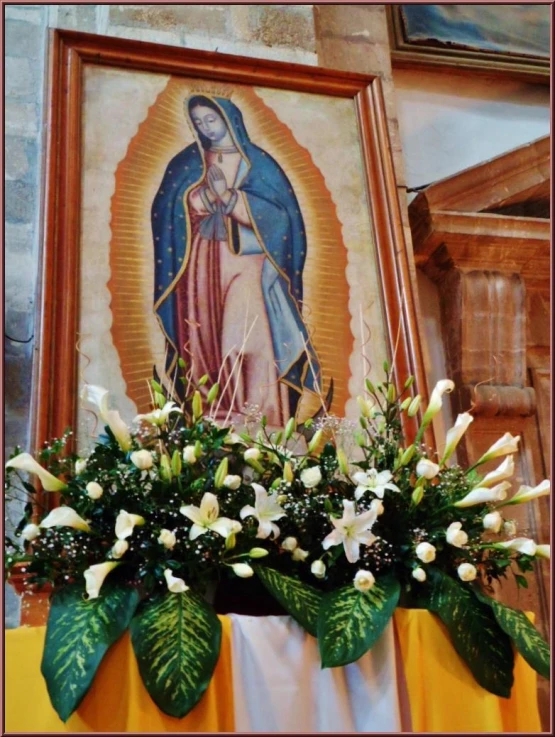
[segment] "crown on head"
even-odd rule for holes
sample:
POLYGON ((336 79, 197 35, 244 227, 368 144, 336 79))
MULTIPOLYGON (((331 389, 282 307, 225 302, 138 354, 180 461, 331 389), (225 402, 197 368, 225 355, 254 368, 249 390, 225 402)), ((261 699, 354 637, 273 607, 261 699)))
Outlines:
POLYGON ((233 92, 232 88, 225 86, 219 86, 208 82, 204 85, 200 84, 190 88, 188 97, 191 97, 195 95, 201 95, 213 97, 219 97, 229 99, 232 97, 233 92))

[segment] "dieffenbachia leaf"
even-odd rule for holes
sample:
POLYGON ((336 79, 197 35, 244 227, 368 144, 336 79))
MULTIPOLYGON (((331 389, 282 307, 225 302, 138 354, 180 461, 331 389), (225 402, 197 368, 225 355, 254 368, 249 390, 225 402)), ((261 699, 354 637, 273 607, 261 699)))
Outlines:
POLYGON ((523 612, 514 609, 476 590, 476 596, 483 602, 491 607, 498 624, 513 641, 518 651, 531 667, 546 679, 550 679, 550 653, 548 645, 538 631, 523 612))
POLYGON ((429 578, 432 584, 430 599, 428 608, 439 616, 447 628, 456 651, 466 663, 478 683, 485 689, 498 696, 509 698, 513 681, 514 656, 510 639, 498 624, 490 607, 480 602, 471 590, 438 569, 429 571, 429 578))
POLYGON ((165 713, 173 717, 182 718, 199 702, 209 684, 220 653, 221 637, 221 624, 214 610, 195 592, 189 590, 184 593, 166 593, 145 602, 139 607, 131 623, 131 637, 141 676, 147 690, 158 707, 165 713))
POLYGON ((310 634, 316 637, 319 606, 322 598, 321 592, 297 579, 282 574, 274 569, 262 566, 256 566, 256 573, 268 591, 289 614, 310 634))
POLYGON ((388 575, 377 579, 373 587, 368 592, 359 592, 352 584, 328 593, 323 597, 318 618, 318 638, 322 667, 337 667, 346 665, 357 660, 371 648, 381 635, 392 616, 397 605, 400 593, 400 584, 394 576, 388 575))
POLYGON ((41 670, 46 682, 51 703, 64 723, 79 705, 89 689, 100 663, 108 649, 122 634, 128 626, 139 601, 137 590, 121 585, 115 586, 106 581, 97 599, 84 599, 84 585, 69 585, 56 592, 52 598, 47 627, 41 670))

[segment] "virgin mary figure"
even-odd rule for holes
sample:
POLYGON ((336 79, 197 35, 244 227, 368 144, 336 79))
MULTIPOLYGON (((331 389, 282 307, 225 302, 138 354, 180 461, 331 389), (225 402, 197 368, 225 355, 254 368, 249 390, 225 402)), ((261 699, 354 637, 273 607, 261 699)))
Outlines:
POLYGON ((155 312, 166 338, 168 349, 166 372, 171 378, 181 355, 191 367, 196 381, 208 374, 207 387, 219 380, 222 393, 218 420, 240 413, 246 404, 256 404, 272 425, 281 425, 296 413, 303 391, 321 393, 321 368, 302 315, 303 283, 302 277, 307 247, 302 214, 291 183, 277 162, 249 139, 240 109, 227 98, 195 95, 186 101, 186 109, 196 140, 170 161, 152 206, 152 227, 155 251, 155 312))

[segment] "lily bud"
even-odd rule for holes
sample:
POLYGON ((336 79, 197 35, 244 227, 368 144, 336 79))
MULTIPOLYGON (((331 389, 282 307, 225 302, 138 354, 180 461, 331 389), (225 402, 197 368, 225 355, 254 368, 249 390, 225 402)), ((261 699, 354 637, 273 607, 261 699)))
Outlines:
POLYGON ((400 466, 404 466, 408 464, 412 459, 414 455, 417 447, 413 444, 403 451, 401 457, 400 455, 399 464, 400 466))
POLYGON ((225 479, 228 474, 228 458, 224 457, 220 463, 216 471, 214 479, 214 483, 216 488, 221 488, 224 484, 225 479))
POLYGON ((201 457, 202 455, 202 445, 200 441, 201 440, 197 440, 194 445, 194 457, 197 459, 201 457))
POLYGON ((345 475, 349 475, 349 463, 345 453, 342 449, 337 449, 336 454, 340 471, 345 475))
POLYGON ((417 485, 414 490, 411 497, 413 503, 416 507, 421 502, 424 494, 424 487, 421 485, 417 485))
POLYGON ((202 401, 200 392, 197 389, 194 393, 192 401, 193 420, 196 422, 201 418, 203 413, 202 406, 202 401))
POLYGON ((412 400, 407 411, 407 415, 412 418, 416 415, 419 409, 421 402, 421 397, 418 393, 412 400))
POLYGON ((232 532, 226 537, 225 542, 225 550, 229 550, 233 549, 236 545, 236 533, 232 532))
POLYGON ((209 379, 209 375, 207 373, 200 378, 198 384, 200 385, 198 386, 203 386, 207 383, 209 379))
POLYGON ((369 379, 365 379, 365 384, 367 389, 370 394, 375 394, 375 388, 373 384, 369 379))
POLYGON ((287 440, 291 438, 295 429, 296 424, 295 422, 295 418, 291 417, 287 423, 285 430, 285 439, 287 440))
POLYGON ((210 405, 215 401, 218 395, 219 391, 219 383, 215 383, 211 388, 208 393, 207 398, 207 403, 210 405))
POLYGON ((288 460, 284 464, 283 478, 286 482, 290 483, 294 480, 294 475, 291 464, 288 460))
POLYGON ((392 403, 395 401, 396 397, 396 389, 394 385, 395 384, 389 384, 387 389, 386 396, 388 403, 392 403))
POLYGON ((172 477, 171 465, 169 457, 163 453, 160 460, 160 476, 163 480, 170 481, 172 477))
POLYGON ((319 429, 314 435, 308 445, 308 452, 311 453, 317 448, 321 441, 323 434, 322 429, 319 429))
POLYGON ((265 557, 269 554, 269 551, 263 548, 257 547, 253 547, 249 552, 249 557, 253 559, 257 559, 265 557))
POLYGON ((160 409, 164 407, 166 403, 166 399, 162 393, 156 392, 154 394, 154 401, 158 408, 160 408, 160 409))
POLYGON ((171 464, 171 469, 174 476, 178 476, 181 472, 182 468, 182 464, 180 452, 176 449, 173 454, 171 464))
POLYGON ((435 478, 439 472, 440 468, 439 465, 434 463, 428 459, 422 459, 417 463, 416 468, 416 473, 418 477, 422 477, 428 480, 435 478))
POLYGON ((357 401, 362 416, 366 418, 370 417, 370 414, 373 407, 373 403, 372 400, 366 400, 363 396, 358 396, 357 401))
POLYGON ((412 401, 412 397, 408 397, 401 403, 400 407, 400 411, 403 412, 408 409, 412 401))
POLYGON ((404 390, 405 390, 411 387, 414 382, 414 376, 410 375, 405 382, 404 386, 404 390))

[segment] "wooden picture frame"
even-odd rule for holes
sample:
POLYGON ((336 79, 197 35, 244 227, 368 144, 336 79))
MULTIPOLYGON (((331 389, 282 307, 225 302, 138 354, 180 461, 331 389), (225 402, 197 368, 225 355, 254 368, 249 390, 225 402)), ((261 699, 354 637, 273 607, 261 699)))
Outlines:
MULTIPOLYGON (((360 145, 379 270, 386 338, 397 384, 402 385, 410 374, 415 375, 415 390, 425 397, 426 393, 421 347, 417 328, 414 296, 398 201, 380 79, 366 75, 251 59, 66 31, 54 30, 51 34, 49 67, 50 79, 44 214, 44 238, 40 308, 40 346, 38 354, 34 411, 34 443, 37 448, 48 438, 60 436, 67 427, 75 427, 78 398, 78 351, 79 299, 81 196, 81 171, 83 158, 82 113, 84 68, 90 65, 142 72, 161 73, 213 81, 305 92, 350 99, 356 107, 360 145)), ((406 432, 414 438, 417 422, 407 419, 406 432)))
POLYGON ((402 15, 402 5, 386 5, 390 39, 392 64, 394 68, 405 69, 430 69, 452 74, 455 72, 507 77, 524 81, 549 85, 550 80, 550 60, 542 57, 468 49, 460 47, 430 43, 410 42, 406 37, 402 15))

